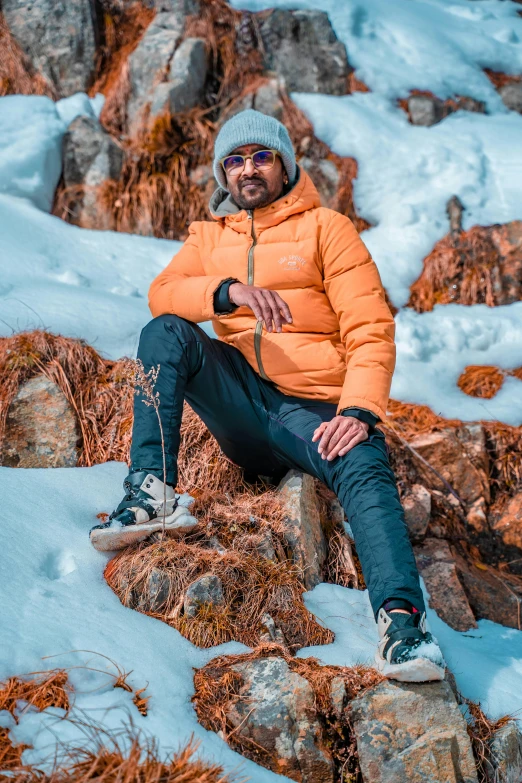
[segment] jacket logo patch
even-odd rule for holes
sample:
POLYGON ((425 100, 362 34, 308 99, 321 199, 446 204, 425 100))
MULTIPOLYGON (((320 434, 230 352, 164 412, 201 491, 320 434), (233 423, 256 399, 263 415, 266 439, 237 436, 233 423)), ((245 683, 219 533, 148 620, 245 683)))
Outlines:
POLYGON ((293 255, 285 256, 281 257, 278 262, 284 269, 289 270, 297 270, 302 268, 306 263, 306 259, 302 258, 300 255, 293 255))

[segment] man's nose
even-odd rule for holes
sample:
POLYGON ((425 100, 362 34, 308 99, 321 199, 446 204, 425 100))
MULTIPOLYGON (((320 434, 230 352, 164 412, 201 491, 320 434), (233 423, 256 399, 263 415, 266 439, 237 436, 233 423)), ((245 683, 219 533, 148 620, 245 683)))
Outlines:
POLYGON ((247 176, 250 175, 256 171, 256 170, 251 158, 248 158, 245 162, 245 167, 243 173, 243 174, 247 176))

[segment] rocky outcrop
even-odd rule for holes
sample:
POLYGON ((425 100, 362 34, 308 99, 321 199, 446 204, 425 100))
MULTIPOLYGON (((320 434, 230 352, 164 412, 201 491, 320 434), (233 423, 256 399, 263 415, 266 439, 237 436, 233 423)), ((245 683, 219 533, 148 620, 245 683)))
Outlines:
POLYGON ((227 705, 227 718, 236 729, 240 738, 249 740, 264 751, 264 765, 276 772, 301 783, 334 783, 334 768, 332 760, 323 745, 320 725, 317 716, 314 693, 308 681, 290 669, 284 659, 277 657, 269 657, 236 664, 230 669, 240 675, 242 682, 237 698, 227 705))
POLYGON ((342 95, 348 92, 348 77, 351 71, 348 61, 345 46, 336 36, 326 12, 311 10, 290 11, 277 9, 258 16, 258 20, 264 51, 264 65, 267 70, 274 71, 283 82, 287 92, 296 91, 342 95))
POLYGON ((446 681, 422 684, 396 683, 386 681, 367 691, 352 701, 348 709, 354 727, 361 769, 364 783, 462 783, 477 783, 477 773, 465 722, 457 704, 450 685, 446 681))
POLYGON ((431 126, 439 122, 450 114, 458 110, 464 110, 474 112, 485 113, 485 104, 470 97, 462 96, 452 100, 444 101, 431 94, 424 94, 413 94, 407 99, 406 104, 411 124, 422 126, 431 126))
POLYGON ((503 102, 507 108, 522 114, 522 81, 515 81, 501 87, 498 91, 503 102))
POLYGON ((500 538, 504 547, 510 547, 522 552, 522 492, 519 492, 510 499, 500 514, 492 519, 491 526, 493 530, 500 538))
POLYGON ((151 613, 160 612, 165 606, 168 600, 171 589, 171 577, 167 571, 157 568, 152 568, 150 571, 143 589, 138 596, 134 595, 135 601, 131 607, 146 613, 151 613))
POLYGON ((431 494, 423 485, 415 484, 411 488, 411 492, 401 499, 405 515, 405 519, 410 537, 413 541, 420 540, 425 536, 431 517, 431 494))
POLYGON ((285 540, 291 552, 293 561, 301 570, 303 582, 306 588, 310 590, 322 581, 322 572, 327 556, 327 546, 321 523, 319 507, 314 480, 311 476, 292 469, 282 481, 278 489, 285 506, 285 540))
POLYGON ((251 90, 239 99, 232 102, 221 115, 216 126, 219 128, 232 117, 242 111, 249 109, 254 109, 282 121, 284 108, 282 97, 283 84, 279 78, 275 77, 271 77, 262 82, 257 88, 251 90))
POLYGON ((156 15, 134 51, 130 54, 128 62, 129 68, 130 91, 127 107, 127 118, 129 133, 133 136, 141 126, 143 110, 154 100, 155 89, 169 78, 171 62, 175 52, 181 41, 185 28, 187 16, 197 13, 199 9, 199 0, 167 0, 159 4, 156 15))
POLYGON ((499 253, 499 262, 498 271, 495 276, 494 283, 495 304, 499 305, 512 303, 522 300, 522 221, 518 220, 501 225, 492 226, 490 230, 491 238, 499 253))
POLYGON ((496 731, 489 745, 490 749, 488 776, 491 783, 519 783, 522 779, 522 735, 515 722, 509 722, 496 731))
POLYGON ((306 157, 302 157, 299 161, 299 165, 308 173, 317 189, 320 197, 322 206, 334 209, 338 196, 338 191, 341 179, 341 174, 333 161, 329 159, 325 158, 318 160, 306 157))
POLYGON ((8 411, 2 453, 1 464, 11 467, 27 468, 72 467, 77 464, 78 452, 79 430, 75 414, 65 396, 56 383, 42 374, 30 379, 21 385, 8 411))
POLYGON ((64 136, 63 147, 63 180, 66 188, 78 188, 78 197, 73 199, 74 221, 80 226, 104 230, 111 228, 110 219, 107 210, 101 209, 98 202, 98 188, 108 180, 117 180, 121 173, 125 155, 119 144, 106 132, 94 117, 79 116, 70 124, 64 136))
POLYGON ((456 630, 461 631, 466 631, 476 626, 475 618, 464 590, 459 580, 455 561, 448 544, 445 540, 427 538, 421 546, 415 547, 415 554, 419 571, 423 578, 430 597, 429 604, 446 623, 456 630))
POLYGON ((157 85, 152 96, 150 115, 151 120, 166 111, 173 114, 193 108, 201 101, 207 74, 207 57, 205 40, 197 38, 187 38, 176 51, 169 66, 166 80, 157 85))
MULTIPOLYGON (((468 511, 468 522, 478 533, 487 529, 486 506, 490 499, 489 478, 489 462, 486 448, 484 428, 479 424, 464 424, 457 428, 448 428, 419 436, 410 440, 410 444, 451 486, 465 503, 468 511)), ((419 464, 419 470, 422 477, 431 486, 441 489, 445 489, 444 485, 427 466, 419 464)))
POLYGON ((195 617, 202 606, 218 606, 224 603, 223 586, 221 580, 218 576, 211 574, 200 577, 188 586, 185 596, 183 605, 185 617, 195 617))
POLYGON ((476 619, 488 619, 509 627, 520 629, 520 621, 522 602, 522 592, 519 581, 506 573, 480 563, 469 562, 455 553, 455 560, 458 576, 466 592, 468 600, 476 619))
POLYGON ((95 34, 95 3, 91 0, 74 0, 74 2, 55 2, 55 0, 2 0, 0 7, 9 28, 24 52, 30 59, 35 70, 43 74, 54 87, 59 97, 67 96, 79 91, 86 91, 93 75, 96 45, 95 34))

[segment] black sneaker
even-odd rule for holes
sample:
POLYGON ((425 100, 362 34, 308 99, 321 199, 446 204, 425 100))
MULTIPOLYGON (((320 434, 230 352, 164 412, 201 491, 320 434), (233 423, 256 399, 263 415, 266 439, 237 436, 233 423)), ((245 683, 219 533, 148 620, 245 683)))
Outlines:
POLYGON ((445 662, 441 651, 435 638, 426 629, 426 615, 419 612, 408 614, 397 612, 387 612, 381 607, 378 616, 379 643, 375 658, 378 668, 386 677, 406 682, 421 682, 444 679, 445 671, 445 662))
POLYGON ((125 497, 108 519, 107 523, 94 526, 90 531, 90 539, 93 546, 100 551, 110 551, 124 548, 130 544, 141 541, 155 532, 162 531, 163 526, 169 535, 180 535, 194 530, 197 525, 197 521, 185 506, 178 506, 178 497, 172 487, 165 484, 155 476, 144 471, 131 472, 124 482, 125 497), (164 520, 164 495, 166 495, 165 518, 164 520))

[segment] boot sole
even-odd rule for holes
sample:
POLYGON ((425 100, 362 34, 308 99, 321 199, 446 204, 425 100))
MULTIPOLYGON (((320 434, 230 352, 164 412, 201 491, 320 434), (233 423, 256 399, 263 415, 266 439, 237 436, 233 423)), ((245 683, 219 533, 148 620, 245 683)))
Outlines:
MULTIPOLYGON (((102 529, 95 529, 90 532, 90 542, 97 551, 116 551, 144 540, 152 534, 163 530, 163 518, 158 518, 150 522, 126 526, 102 529)), ((166 517, 164 527, 167 534, 172 537, 179 537, 184 534, 192 532, 197 528, 198 522, 194 517, 187 513, 179 515, 179 513, 166 517)))
POLYGON ((426 658, 418 658, 399 664, 390 664, 376 653, 375 658, 378 670, 387 678, 403 682, 426 682, 443 680, 445 676, 445 669, 426 658))

